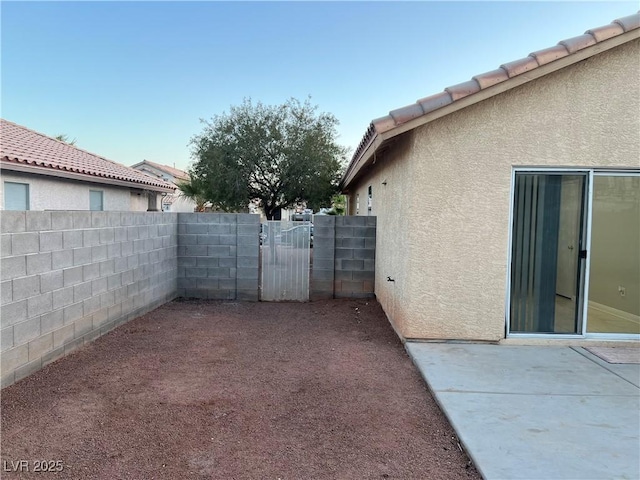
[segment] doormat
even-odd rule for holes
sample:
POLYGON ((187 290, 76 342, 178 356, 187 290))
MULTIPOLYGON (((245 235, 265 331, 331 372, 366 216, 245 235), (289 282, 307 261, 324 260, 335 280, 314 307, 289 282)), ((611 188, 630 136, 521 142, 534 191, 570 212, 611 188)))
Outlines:
POLYGON ((583 347, 588 351, 609 363, 616 364, 640 364, 640 347, 630 346, 619 347, 583 347))

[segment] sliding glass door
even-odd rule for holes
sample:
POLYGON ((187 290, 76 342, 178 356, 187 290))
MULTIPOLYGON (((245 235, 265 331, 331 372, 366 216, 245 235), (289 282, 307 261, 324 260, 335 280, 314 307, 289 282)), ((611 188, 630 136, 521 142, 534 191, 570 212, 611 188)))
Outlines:
POLYGON ((640 338, 640 174, 637 170, 612 172, 594 170, 576 171, 554 171, 539 169, 531 171, 514 171, 511 237, 510 287, 508 297, 508 334, 543 335, 568 335, 614 339, 640 338))
POLYGON ((512 236, 510 302, 510 333, 582 334, 582 295, 586 257, 585 242, 586 232, 585 211, 588 173, 561 173, 517 172, 515 176, 512 236))
POLYGON ((593 175, 593 188, 589 286, 586 334, 640 334, 640 175, 606 174, 593 175))

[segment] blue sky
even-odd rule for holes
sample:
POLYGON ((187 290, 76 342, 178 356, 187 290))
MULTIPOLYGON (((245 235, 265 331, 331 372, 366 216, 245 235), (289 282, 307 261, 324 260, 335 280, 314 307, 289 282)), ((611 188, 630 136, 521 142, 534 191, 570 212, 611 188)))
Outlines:
POLYGON ((340 121, 338 142, 354 150, 372 119, 512 60, 638 11, 637 2, 204 2, 1 2, 1 117, 49 135, 65 134, 77 139, 77 146, 128 166, 145 159, 186 169, 191 161, 189 139, 201 131, 200 118, 207 119, 241 103, 245 97, 268 104, 280 104, 292 97, 302 100, 309 96, 319 110, 333 113, 340 121))

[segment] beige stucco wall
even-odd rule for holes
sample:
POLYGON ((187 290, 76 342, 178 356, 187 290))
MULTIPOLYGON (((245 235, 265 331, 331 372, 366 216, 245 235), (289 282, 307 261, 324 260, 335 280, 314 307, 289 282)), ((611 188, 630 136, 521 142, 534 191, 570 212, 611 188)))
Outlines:
POLYGON ((4 210, 4 182, 8 181, 29 184, 30 198, 30 209, 38 211, 47 210, 89 210, 89 190, 99 190, 104 192, 103 198, 105 211, 147 211, 148 205, 148 200, 145 192, 140 191, 140 195, 136 192, 132 193, 130 188, 94 184, 40 175, 29 175, 2 170, 0 178, 0 210, 4 210))
MULTIPOLYGON (((412 313, 409 309, 411 289, 408 284, 407 272, 412 268, 409 242, 410 218, 408 211, 416 206, 410 189, 404 187, 411 184, 412 173, 415 167, 413 163, 403 161, 404 157, 409 154, 411 134, 399 140, 397 147, 385 159, 383 169, 376 169, 373 174, 364 178, 358 190, 360 197, 360 215, 367 215, 368 186, 372 185, 372 206, 371 215, 377 216, 375 290, 376 296, 395 328, 408 323, 412 313), (390 277, 395 281, 389 282, 386 277, 390 277)), ((349 200, 350 214, 355 215, 356 203, 354 193, 349 200)))
POLYGON ((351 202, 360 194, 361 208, 369 183, 374 186, 373 214, 377 215, 376 295, 397 331, 405 338, 498 340, 504 337, 508 252, 511 175, 514 166, 583 167, 640 167, 640 41, 634 41, 471 106, 425 125, 408 134, 397 149, 377 160, 375 170, 360 181, 351 195, 351 202), (396 282, 386 282, 386 275, 395 276, 396 282))

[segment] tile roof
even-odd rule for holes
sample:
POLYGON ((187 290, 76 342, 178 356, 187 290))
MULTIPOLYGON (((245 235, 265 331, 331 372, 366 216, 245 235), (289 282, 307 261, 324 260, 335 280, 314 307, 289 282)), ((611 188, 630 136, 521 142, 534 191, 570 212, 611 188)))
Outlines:
POLYGON ((182 170, 166 165, 159 164, 148 160, 144 160, 138 163, 131 166, 131 168, 137 169, 146 173, 146 171, 136 167, 141 167, 144 165, 148 165, 156 169, 164 172, 172 176, 177 179, 182 180, 189 180, 189 174, 182 170))
POLYGON ((64 172, 77 179, 100 183, 130 184, 134 187, 162 191, 173 191, 173 187, 166 182, 148 176, 137 170, 117 163, 29 129, 0 118, 0 168, 31 171, 20 167, 33 167, 32 172, 42 174, 51 174, 57 176, 64 172))
POLYGON ((343 184, 352 171, 354 167, 380 134, 390 132, 412 120, 417 119, 462 99, 468 97, 513 78, 565 57, 572 55, 579 51, 602 42, 640 28, 640 12, 632 15, 615 20, 610 24, 588 30, 582 35, 561 41, 555 46, 534 52, 524 58, 502 64, 498 69, 475 76, 467 82, 445 88, 444 91, 419 100, 415 103, 392 111, 388 115, 373 120, 367 130, 355 152, 342 180, 343 184))

